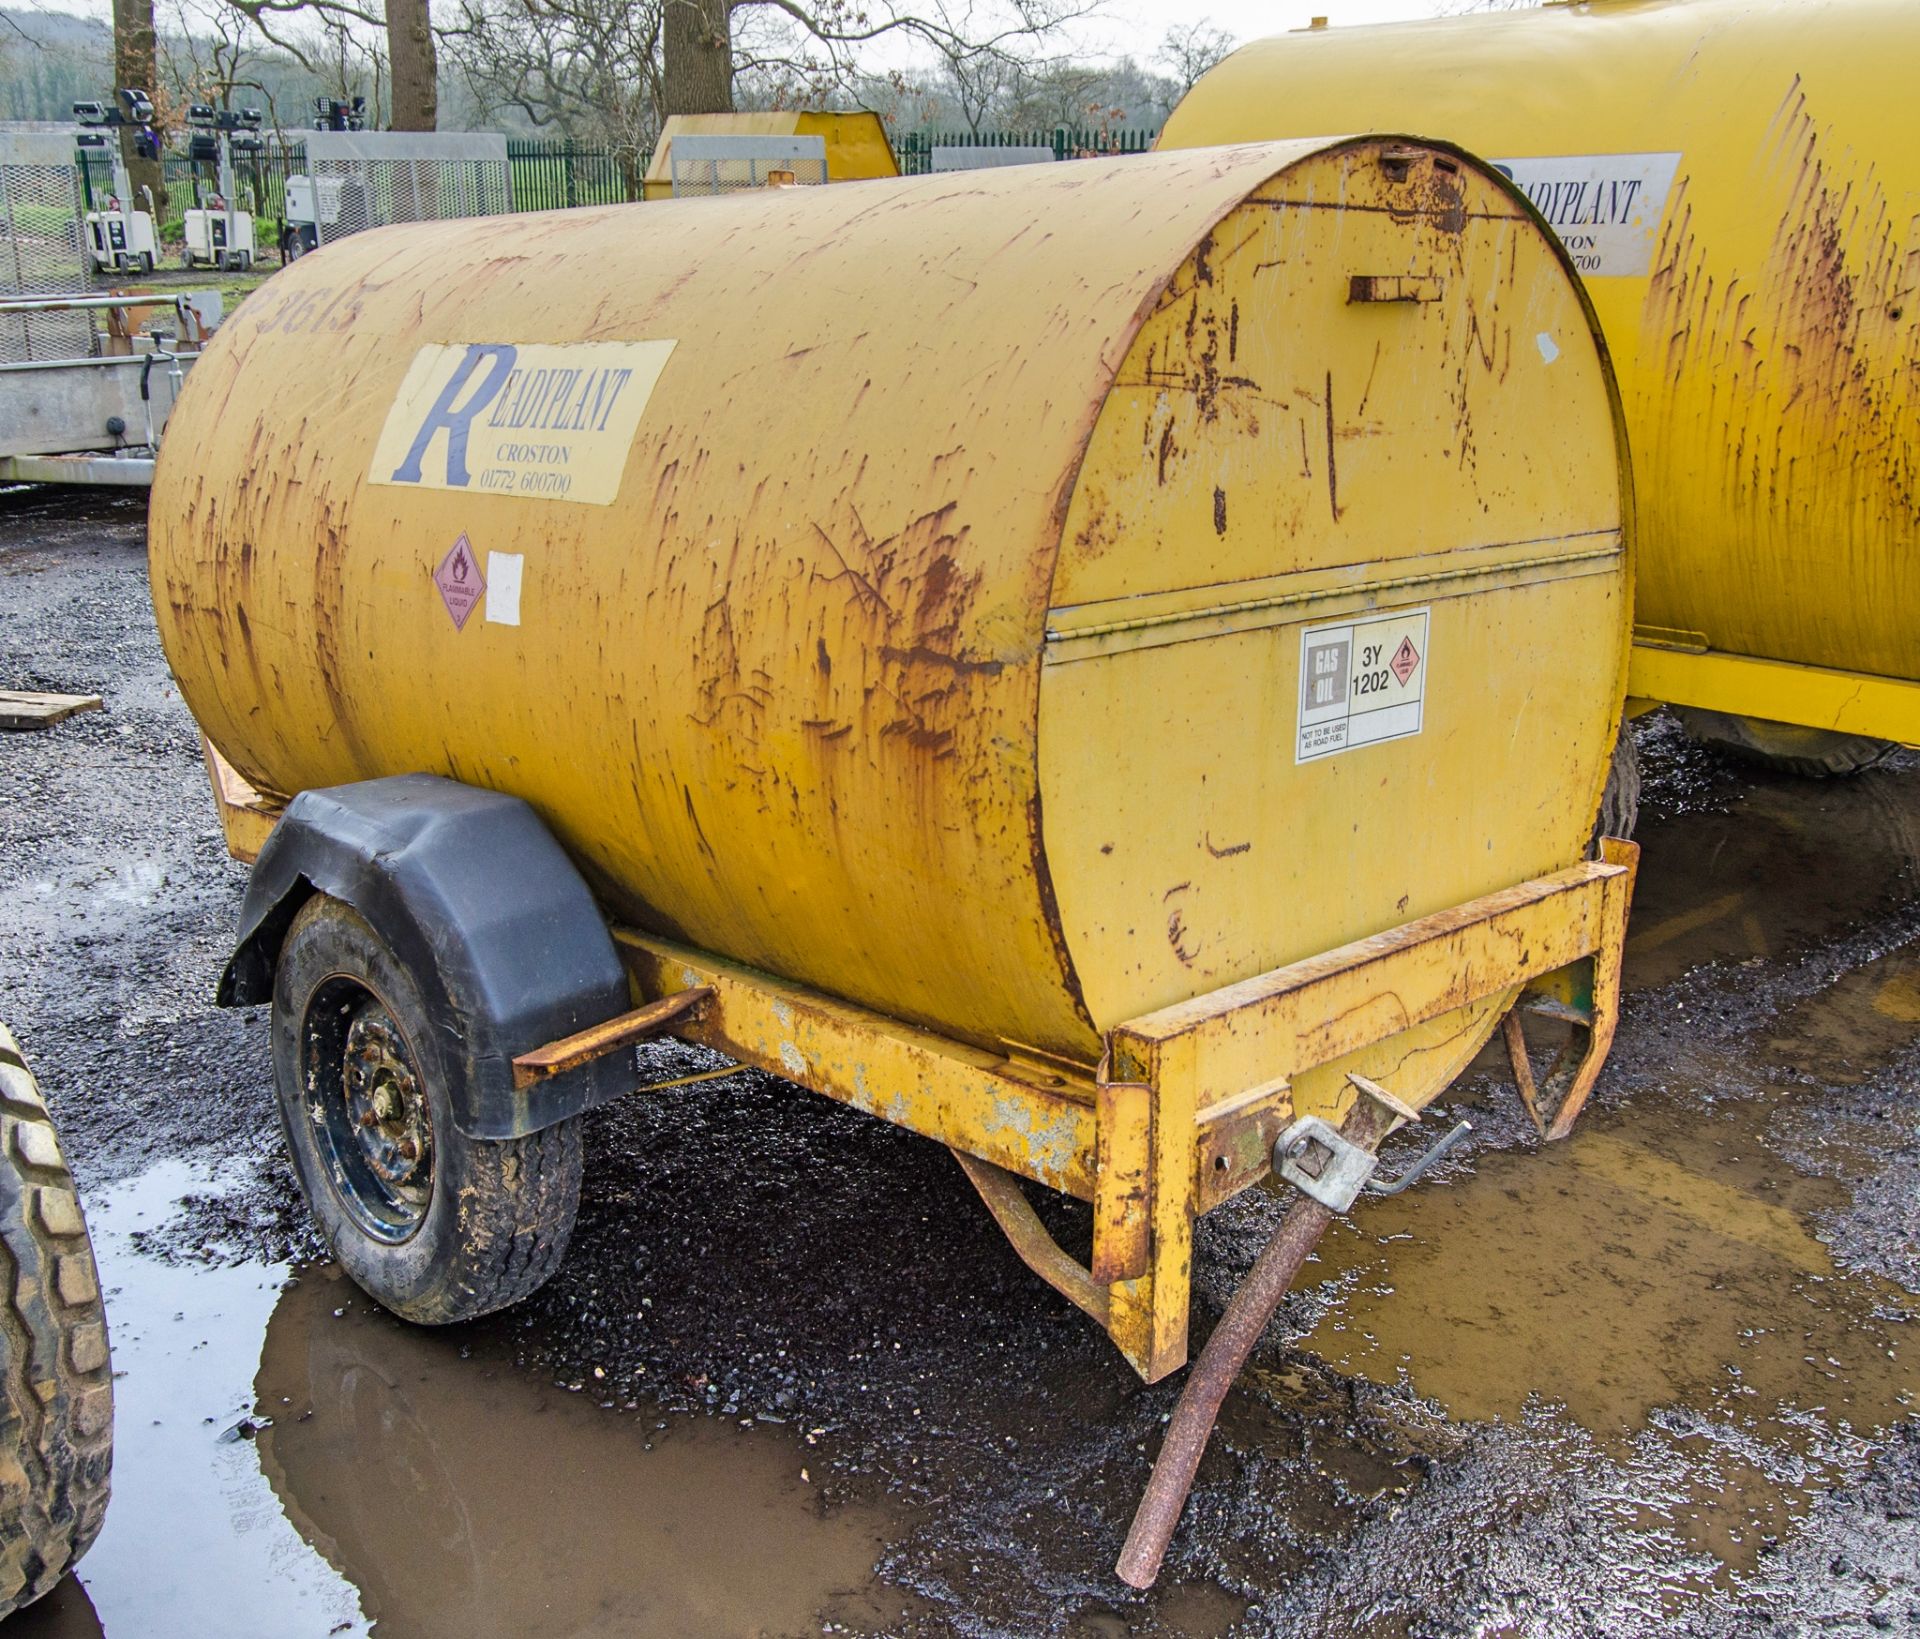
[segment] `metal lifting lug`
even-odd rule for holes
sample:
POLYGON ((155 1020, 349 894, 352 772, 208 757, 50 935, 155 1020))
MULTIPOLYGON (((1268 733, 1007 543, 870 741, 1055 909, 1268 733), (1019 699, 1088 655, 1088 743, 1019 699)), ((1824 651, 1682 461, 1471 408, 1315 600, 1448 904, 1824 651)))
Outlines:
POLYGON ((1346 1139, 1335 1126, 1316 1115, 1305 1115, 1295 1120, 1274 1143, 1273 1160, 1275 1172, 1335 1214, 1347 1213, 1378 1166, 1374 1153, 1346 1139))
MULTIPOLYGON (((1293 1122, 1274 1143, 1273 1166, 1278 1174, 1334 1213, 1346 1213, 1362 1191, 1383 1195, 1396 1195, 1413 1183, 1473 1131, 1471 1123, 1463 1119, 1418 1158, 1397 1180, 1375 1180, 1378 1159, 1373 1150, 1351 1142, 1335 1126, 1318 1116, 1306 1115, 1293 1122)), ((1398 1121, 1419 1122, 1419 1114, 1376 1083, 1355 1074, 1348 1077, 1360 1096, 1370 1099, 1398 1121)))

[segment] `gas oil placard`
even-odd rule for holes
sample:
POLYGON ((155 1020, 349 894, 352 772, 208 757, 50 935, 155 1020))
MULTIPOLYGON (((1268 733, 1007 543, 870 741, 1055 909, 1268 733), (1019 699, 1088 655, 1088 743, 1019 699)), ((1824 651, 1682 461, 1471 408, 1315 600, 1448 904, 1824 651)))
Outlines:
POLYGON ((1419 734, 1423 727, 1425 687, 1429 668, 1429 608, 1305 629, 1301 634, 1300 699, 1296 759, 1297 763, 1419 734))
POLYGON ((657 341, 550 344, 476 343, 428 345, 417 352, 392 404, 374 453, 371 483, 501 494, 603 505, 614 501, 641 415, 676 343, 657 341))
POLYGON ((1490 162, 1519 187, 1559 236, 1578 270, 1585 276, 1646 276, 1650 270, 1656 238, 1681 157, 1677 151, 1503 159, 1490 162))

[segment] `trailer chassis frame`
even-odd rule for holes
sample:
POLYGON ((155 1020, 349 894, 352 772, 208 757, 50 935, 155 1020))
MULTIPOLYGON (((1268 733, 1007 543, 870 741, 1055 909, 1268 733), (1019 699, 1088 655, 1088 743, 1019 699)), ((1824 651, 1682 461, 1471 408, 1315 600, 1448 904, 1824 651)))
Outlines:
MULTIPOLYGON (((1356 1094, 1327 1109, 1295 1108, 1293 1079, 1449 1012, 1512 991, 1516 1009, 1536 1011, 1571 1027, 1572 1038, 1544 1079, 1536 1079, 1516 1016, 1506 1016, 1506 1039, 1524 1102, 1544 1137, 1564 1137, 1584 1105, 1612 1042, 1621 998, 1621 958, 1638 853, 1634 844, 1604 838, 1601 856, 1123 1024, 1110 1031, 1097 1068, 1017 1051, 997 1055, 845 1003, 727 960, 625 926, 612 929, 641 1014, 670 1011, 657 1032, 697 1043, 948 1145, 1020 1257, 1038 1275, 1098 1322, 1142 1378, 1156 1382, 1186 1363, 1193 1219, 1268 1175, 1274 1142, 1299 1114, 1316 1114, 1338 1125, 1356 1094), (1092 1262, 1082 1265, 1055 1242, 1022 1190, 1029 1179, 1093 1205, 1092 1262)), ((637 1039, 618 1019, 598 1028, 617 1046, 637 1039)))
MULTIPOLYGON (((1600 838, 1598 856, 1122 1024, 1107 1032, 1101 1062, 1090 1066, 1016 1048, 998 1054, 839 1000, 689 946, 616 924, 609 929, 629 979, 633 1010, 558 1041, 537 1045, 513 1059, 517 1096, 537 1101, 551 1074, 664 1035, 699 1044, 949 1146, 1016 1252, 1035 1273, 1100 1324, 1142 1379, 1157 1382, 1187 1362, 1193 1220, 1271 1173, 1275 1141, 1301 1115, 1342 1127, 1362 1095, 1354 1084, 1330 1103, 1294 1098, 1294 1079, 1463 1007, 1512 992, 1501 1027, 1521 1099, 1543 1138, 1564 1138, 1582 1110, 1610 1049, 1619 1015, 1623 945, 1640 850, 1630 841, 1600 838), (1058 1245, 1023 1192, 1029 1180, 1092 1204, 1092 1257, 1083 1265, 1058 1245), (1570 1037, 1542 1079, 1536 1076, 1519 1015, 1526 1011, 1570 1028, 1570 1037)), ((203 737, 208 774, 231 855, 251 862, 276 824, 281 804, 253 789, 203 737)))

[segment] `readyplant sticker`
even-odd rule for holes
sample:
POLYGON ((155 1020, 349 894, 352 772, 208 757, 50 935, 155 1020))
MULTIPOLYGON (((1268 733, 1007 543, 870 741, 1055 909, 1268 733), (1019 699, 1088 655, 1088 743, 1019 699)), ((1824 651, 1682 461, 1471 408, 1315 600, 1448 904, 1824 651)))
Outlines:
POLYGON ((643 411, 676 343, 659 341, 540 344, 484 342, 429 345, 418 350, 394 400, 375 449, 369 481, 378 484, 498 494, 605 505, 614 501, 643 411))
POLYGON ((1491 162, 1519 188, 1554 229, 1577 269, 1585 276, 1645 276, 1649 273, 1655 243, 1681 157, 1678 151, 1501 159, 1491 162))

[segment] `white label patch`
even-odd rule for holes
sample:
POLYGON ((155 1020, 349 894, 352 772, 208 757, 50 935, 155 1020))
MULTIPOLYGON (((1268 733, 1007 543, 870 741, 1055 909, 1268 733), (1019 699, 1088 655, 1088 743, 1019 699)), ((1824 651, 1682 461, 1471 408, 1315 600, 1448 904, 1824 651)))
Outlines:
POLYGON ((1560 236, 1577 269, 1585 276, 1644 276, 1649 272, 1658 230, 1682 155, 1676 152, 1499 159, 1491 163, 1517 185, 1560 236))
POLYGON ((1301 637, 1300 706, 1296 762, 1307 762, 1349 750, 1420 734, 1423 726, 1425 684, 1428 671, 1429 609, 1424 608, 1303 630, 1301 637))
POLYGON ((389 411, 374 454, 369 481, 378 484, 501 494, 603 505, 615 500, 641 415, 676 343, 660 341, 551 344, 480 343, 425 346, 417 352, 389 411))
POLYGON ((520 625, 520 602, 524 562, 524 554, 489 552, 487 559, 485 605, 485 619, 491 623, 516 626, 520 625))

